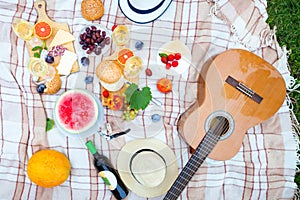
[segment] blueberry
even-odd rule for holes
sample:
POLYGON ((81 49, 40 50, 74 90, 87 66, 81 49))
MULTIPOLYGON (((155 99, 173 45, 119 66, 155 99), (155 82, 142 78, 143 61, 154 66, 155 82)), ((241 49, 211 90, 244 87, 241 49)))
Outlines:
POLYGON ((49 55, 47 55, 45 59, 46 62, 50 64, 52 64, 54 61, 54 57, 49 55))
POLYGON ((143 48, 144 44, 142 41, 137 41, 135 45, 135 47, 137 50, 141 50, 143 48))
POLYGON ((43 93, 44 93, 45 88, 46 90, 46 86, 43 82, 42 84, 38 85, 36 89, 38 93, 42 94, 43 93))
POLYGON ((151 117, 152 121, 155 122, 156 122, 160 121, 161 117, 159 114, 153 114, 151 117))
POLYGON ((90 75, 85 78, 85 83, 88 84, 92 83, 93 81, 93 77, 90 75))
POLYGON ((90 62, 89 60, 90 59, 86 57, 82 57, 81 60, 81 64, 84 66, 88 66, 90 62))

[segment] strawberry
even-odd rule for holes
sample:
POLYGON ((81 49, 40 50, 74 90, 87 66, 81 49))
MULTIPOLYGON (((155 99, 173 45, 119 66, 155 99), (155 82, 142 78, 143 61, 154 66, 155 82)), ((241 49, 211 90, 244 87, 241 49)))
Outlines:
POLYGON ((103 94, 103 97, 108 98, 109 96, 109 92, 106 90, 104 90, 102 94, 103 94))
POLYGON ((171 67, 171 63, 169 62, 167 63, 166 64, 166 69, 170 69, 171 67))
POLYGON ((168 62, 168 58, 166 56, 162 56, 161 58, 161 62, 166 64, 168 62))
POLYGON ((175 58, 175 56, 171 54, 169 54, 167 58, 169 62, 170 61, 173 61, 175 58))
POLYGON ((171 63, 171 64, 173 67, 177 67, 178 65, 178 60, 177 62, 176 60, 171 63))
POLYGON ((181 54, 179 53, 175 53, 175 58, 176 60, 180 60, 181 58, 181 54))
POLYGON ((113 25, 112 27, 112 31, 114 31, 114 29, 119 25, 113 25))

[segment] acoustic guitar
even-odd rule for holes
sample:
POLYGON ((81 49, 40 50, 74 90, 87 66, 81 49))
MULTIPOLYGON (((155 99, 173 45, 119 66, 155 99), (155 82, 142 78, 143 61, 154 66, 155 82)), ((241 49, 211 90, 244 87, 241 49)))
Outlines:
POLYGON ((252 127, 269 118, 276 113, 283 103, 286 93, 285 83, 280 73, 270 64, 256 55, 248 51, 239 49, 230 49, 216 56, 208 67, 201 72, 199 79, 204 80, 204 84, 199 84, 198 91, 198 101, 185 112, 180 118, 178 124, 178 130, 188 144, 196 150, 187 163, 166 195, 164 199, 177 199, 189 181, 207 157, 217 160, 226 160, 232 158, 239 150, 247 130, 252 127))

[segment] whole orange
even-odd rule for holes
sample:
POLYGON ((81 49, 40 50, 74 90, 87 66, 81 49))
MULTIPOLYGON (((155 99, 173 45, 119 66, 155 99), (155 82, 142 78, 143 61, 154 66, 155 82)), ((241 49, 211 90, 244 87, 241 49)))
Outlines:
POLYGON ((55 150, 45 149, 47 150, 41 150, 34 154, 29 160, 27 168, 27 173, 30 179, 34 183, 39 186, 48 188, 60 185, 61 184, 66 181, 70 174, 71 167, 70 162, 66 156, 62 153, 55 150))

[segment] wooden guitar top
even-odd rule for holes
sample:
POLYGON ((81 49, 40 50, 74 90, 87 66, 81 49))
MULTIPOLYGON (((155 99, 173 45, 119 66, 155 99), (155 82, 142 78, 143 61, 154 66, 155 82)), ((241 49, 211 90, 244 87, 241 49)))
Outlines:
POLYGON ((286 92, 285 83, 280 73, 270 64, 261 58, 254 54, 245 50, 237 49, 233 49, 223 52, 215 58, 207 69, 201 73, 200 78, 204 80, 205 90, 202 89, 203 85, 199 84, 199 90, 203 92, 197 94, 204 96, 204 100, 195 104, 180 117, 178 127, 179 132, 190 146, 195 149, 201 142, 214 118, 219 115, 227 118, 229 123, 228 130, 224 131, 224 136, 217 144, 208 157, 218 160, 227 160, 234 156, 240 149, 245 134, 248 129, 269 118, 280 108, 285 98, 286 92))

